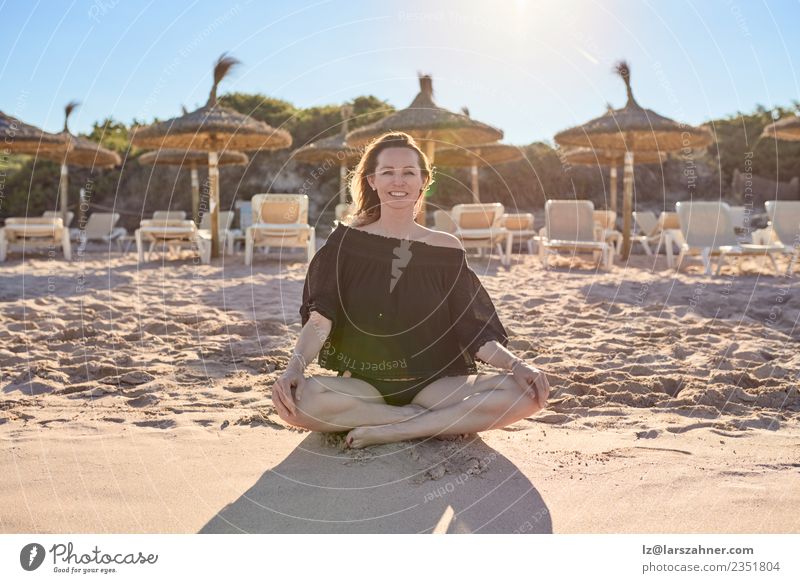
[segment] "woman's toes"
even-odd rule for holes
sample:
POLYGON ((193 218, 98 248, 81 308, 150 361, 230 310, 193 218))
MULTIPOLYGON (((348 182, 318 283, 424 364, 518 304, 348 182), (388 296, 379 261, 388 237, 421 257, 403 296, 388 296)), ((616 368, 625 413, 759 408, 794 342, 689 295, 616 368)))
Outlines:
POLYGON ((353 428, 350 432, 349 432, 345 441, 348 448, 359 449, 374 443, 370 438, 370 428, 366 427, 353 428))

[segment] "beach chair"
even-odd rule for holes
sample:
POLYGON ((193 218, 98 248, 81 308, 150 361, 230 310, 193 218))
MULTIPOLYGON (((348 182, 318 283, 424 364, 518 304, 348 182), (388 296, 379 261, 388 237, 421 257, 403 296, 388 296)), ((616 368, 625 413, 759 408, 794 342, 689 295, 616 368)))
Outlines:
POLYGON ((615 211, 605 210, 594 210, 593 215, 595 226, 595 240, 600 241, 604 241, 614 246, 615 251, 618 255, 621 251, 623 237, 621 232, 616 229, 616 220, 617 216, 615 211))
POLYGON ((167 249, 170 254, 176 254, 183 248, 189 247, 197 250, 202 262, 206 264, 210 263, 211 249, 211 241, 210 232, 199 230, 193 220, 156 219, 142 220, 139 228, 135 232, 135 238, 137 249, 137 259, 139 263, 150 260, 157 245, 167 249), (145 256, 145 245, 149 245, 147 251, 145 256))
POLYGON ((433 214, 434 222, 433 229, 436 230, 453 234, 457 229, 457 228, 449 212, 442 209, 437 209, 433 214))
POLYGON ((460 239, 465 249, 478 249, 480 255, 484 249, 496 250, 500 256, 501 264, 508 266, 510 262, 512 239, 512 232, 500 226, 504 209, 503 205, 499 203, 468 203, 455 205, 449 213, 456 230, 452 234, 460 239))
POLYGON ((153 214, 152 219, 156 221, 171 221, 186 220, 186 211, 172 211, 155 211, 153 214))
POLYGON ((351 204, 345 203, 338 203, 335 208, 335 220, 340 222, 348 215, 352 212, 353 208, 351 204))
POLYGON ((790 255, 790 261, 785 275, 791 274, 795 262, 800 254, 800 201, 766 201, 765 206, 770 220, 771 238, 770 236, 771 246, 781 253, 790 255))
POLYGON ((752 242, 752 231, 750 224, 751 214, 745 206, 731 206, 730 211, 732 224, 738 240, 741 243, 747 243, 752 242))
POLYGON ((677 202, 676 207, 679 218, 683 240, 675 269, 680 270, 684 258, 688 256, 699 256, 704 264, 705 274, 710 275, 712 271, 712 257, 718 257, 716 275, 720 273, 722 266, 728 257, 758 256, 769 258, 777 273, 777 265, 772 254, 777 249, 770 245, 764 245, 739 243, 731 221, 730 206, 723 202, 711 201, 698 201, 694 202, 677 202))
MULTIPOLYGON (((226 254, 233 254, 234 240, 236 233, 232 228, 233 221, 235 217, 235 211, 220 211, 218 214, 219 239, 226 254)), ((200 225, 201 230, 210 233, 211 229, 210 212, 205 212, 202 217, 200 225)))
MULTIPOLYGON (((62 213, 59 211, 45 211, 42 215, 43 218, 62 218, 62 213)), ((72 222, 74 218, 74 211, 67 211, 66 223, 64 226, 68 228, 72 222)))
POLYGON ((251 266, 255 247, 263 247, 268 254, 270 247, 302 247, 306 253, 306 259, 310 262, 316 250, 314 228, 308 224, 308 196, 300 194, 257 194, 251 199, 253 223, 245 232, 245 264, 251 266))
POLYGON ((232 254, 237 253, 241 243, 242 247, 245 242, 245 235, 246 229, 252 225, 252 208, 251 201, 236 201, 235 206, 238 212, 238 227, 229 230, 226 242, 227 254, 232 254))
POLYGON ((641 244, 647 256, 651 256, 655 253, 651 250, 651 244, 656 244, 655 255, 659 255, 662 245, 665 249, 668 265, 671 269, 674 265, 673 252, 673 246, 679 249, 683 243, 683 239, 680 229, 680 224, 677 213, 664 211, 658 217, 651 211, 633 212, 634 225, 638 228, 638 232, 631 237, 631 242, 641 244))
POLYGON ((121 227, 115 227, 120 218, 119 213, 92 213, 83 229, 70 229, 71 237, 74 240, 78 240, 83 244, 89 241, 100 241, 107 242, 119 240, 119 239, 128 235, 127 230, 121 227))
POLYGON ((537 232, 534 228, 534 215, 531 213, 505 213, 501 219, 500 226, 507 229, 512 234, 512 248, 514 243, 524 243, 527 247, 529 254, 533 254, 533 246, 534 242, 538 243, 540 238, 537 232))
POLYGON ((601 266, 609 270, 613 262, 614 247, 605 241, 599 241, 595 240, 594 217, 594 207, 592 201, 578 200, 548 200, 545 206, 545 214, 546 224, 542 232, 543 238, 540 243, 539 250, 541 260, 546 270, 549 266, 549 256, 564 250, 574 254, 582 251, 599 254, 601 266))
POLYGON ((66 260, 71 261, 71 243, 68 229, 64 227, 62 218, 30 217, 10 217, 5 220, 5 226, 0 229, 0 262, 5 261, 11 246, 20 246, 25 250, 33 248, 61 249, 66 260))

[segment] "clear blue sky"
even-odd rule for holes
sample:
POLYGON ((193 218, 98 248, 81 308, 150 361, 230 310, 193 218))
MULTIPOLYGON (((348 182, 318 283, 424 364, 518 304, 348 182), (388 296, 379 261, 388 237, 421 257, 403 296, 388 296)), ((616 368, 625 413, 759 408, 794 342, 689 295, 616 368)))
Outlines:
POLYGON ((786 105, 800 97, 800 5, 797 1, 723 0, 668 1, 600 0, 516 0, 296 1, 39 0, 0 0, 3 33, 0 37, 0 109, 53 132, 61 129, 64 104, 73 99, 83 102, 70 125, 74 132, 88 131, 92 122, 110 115, 123 121, 178 115, 182 103, 191 109, 204 103, 211 85, 211 65, 224 50, 244 62, 222 86, 221 91, 261 92, 303 107, 337 102, 371 93, 401 108, 409 104, 417 90, 417 71, 433 73, 435 98, 440 106, 455 110, 468 105, 474 118, 504 129, 507 142, 520 144, 552 139, 553 133, 601 114, 607 101, 621 107, 625 97, 624 86, 610 72, 613 62, 622 56, 630 61, 635 95, 641 104, 667 116, 694 124, 759 105, 786 105))

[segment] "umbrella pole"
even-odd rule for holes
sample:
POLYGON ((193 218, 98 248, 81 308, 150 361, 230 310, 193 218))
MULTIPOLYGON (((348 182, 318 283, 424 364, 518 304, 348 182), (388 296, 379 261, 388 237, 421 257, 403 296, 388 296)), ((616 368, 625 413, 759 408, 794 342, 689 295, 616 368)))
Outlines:
POLYGON ((209 175, 209 206, 210 218, 211 240, 211 258, 219 258, 219 231, 218 227, 219 183, 218 155, 216 151, 210 151, 208 155, 209 163, 208 171, 209 175))
POLYGON ((473 198, 475 203, 480 203, 479 182, 479 173, 477 164, 473 163, 471 167, 472 188, 472 192, 473 198))
POLYGON ((632 210, 634 179, 633 168, 634 160, 634 156, 633 152, 629 151, 625 153, 624 161, 623 182, 623 235, 622 256, 623 260, 627 260, 630 254, 631 246, 632 210))
POLYGON ((201 219, 199 212, 200 199, 198 171, 196 166, 193 162, 190 166, 192 206, 192 217, 198 227, 200 225, 201 219))
POLYGON ((618 209, 617 200, 617 190, 618 182, 617 171, 617 167, 616 163, 612 163, 610 170, 610 210, 617 213, 618 209))
POLYGON ((343 161, 340 165, 340 179, 339 202, 341 204, 347 203, 347 167, 346 162, 343 161))
POLYGON ((61 164, 59 186, 60 208, 63 225, 66 229, 68 226, 67 216, 68 212, 68 167, 65 162, 61 164))

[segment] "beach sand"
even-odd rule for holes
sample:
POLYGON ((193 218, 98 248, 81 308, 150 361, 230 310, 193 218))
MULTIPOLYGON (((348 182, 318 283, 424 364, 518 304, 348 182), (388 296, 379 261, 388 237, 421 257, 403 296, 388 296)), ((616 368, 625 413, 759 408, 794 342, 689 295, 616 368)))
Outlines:
MULTIPOLYGON (((71 263, 34 254, 22 261, 18 253, 0 268, 0 436, 0 531, 5 533, 382 532, 699 532, 800 532, 800 395, 798 391, 800 291, 794 278, 777 277, 752 259, 714 279, 701 274, 699 262, 678 275, 640 255, 607 273, 595 271, 589 261, 560 259, 548 273, 534 256, 517 256, 508 271, 493 257, 468 259, 493 299, 510 338, 509 349, 547 370, 553 389, 549 409, 507 428, 451 440, 430 439, 346 451, 340 435, 322 435, 285 427, 272 406, 269 388, 286 364, 300 329, 299 308, 306 264, 295 254, 273 259, 258 256, 251 269, 236 255, 206 266, 189 259, 136 265, 135 256, 92 252, 71 263)), ((331 374, 312 363, 307 374, 331 374)))

